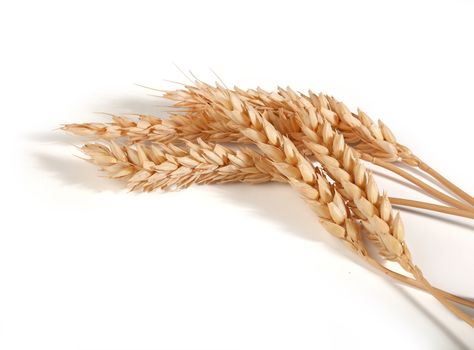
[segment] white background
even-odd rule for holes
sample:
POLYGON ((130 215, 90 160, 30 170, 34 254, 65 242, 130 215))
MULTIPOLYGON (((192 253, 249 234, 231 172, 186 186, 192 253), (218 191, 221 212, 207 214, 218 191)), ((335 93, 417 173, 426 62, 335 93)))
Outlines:
MULTIPOLYGON (((119 2, 11 1, 0 5, 1 180, 0 289, 0 349, 421 349, 474 349, 474 332, 425 293, 397 284, 372 270, 322 230, 315 217, 295 193, 283 184, 198 186, 176 193, 128 194, 119 183, 104 179, 94 167, 77 158, 77 139, 54 130, 62 123, 107 120, 93 112, 133 113, 158 113, 157 100, 135 83, 162 88, 178 87, 162 79, 186 81, 172 63, 191 70, 204 80, 214 82, 213 68, 230 86, 274 88, 279 85, 330 93, 354 108, 360 106, 375 119, 383 118, 402 142, 472 195, 474 188, 472 179, 474 60, 474 7, 472 1, 346 1, 233 2, 189 1, 119 2)), ((408 241, 416 262, 435 286, 474 298, 474 239, 472 221, 403 211, 408 241)), ((431 199, 380 177, 380 186, 401 197, 431 199)))

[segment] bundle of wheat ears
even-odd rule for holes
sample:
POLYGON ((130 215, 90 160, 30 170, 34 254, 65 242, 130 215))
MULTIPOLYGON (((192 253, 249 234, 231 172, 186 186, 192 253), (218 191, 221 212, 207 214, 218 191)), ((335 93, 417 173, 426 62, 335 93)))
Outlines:
POLYGON ((131 190, 144 191, 182 189, 194 184, 241 182, 256 184, 271 181, 287 183, 297 191, 319 218, 322 225, 329 233, 340 239, 366 262, 391 278, 424 290, 434 296, 454 314, 474 328, 474 321, 459 305, 474 309, 474 301, 468 298, 457 296, 432 286, 424 277, 420 269, 413 261, 405 239, 405 231, 400 213, 393 212, 392 205, 413 207, 474 219, 474 199, 425 163, 407 147, 399 143, 388 127, 380 121, 376 124, 362 111, 352 112, 341 102, 328 95, 309 93, 298 93, 289 88, 269 92, 258 88, 254 90, 229 89, 217 83, 213 86, 196 79, 174 91, 162 91, 161 97, 171 102, 172 112, 166 119, 146 115, 126 116, 112 116, 110 123, 67 124, 62 127, 68 132, 97 140, 81 147, 88 160, 103 169, 111 178, 123 180, 131 190), (366 166, 382 167, 404 178, 444 204, 434 204, 390 196, 380 192, 373 174, 366 166), (408 172, 410 167, 417 168, 449 191, 450 195, 436 189, 408 172), (385 259, 399 264, 406 273, 397 273, 383 265, 385 259), (375 244, 378 254, 367 248, 375 244))

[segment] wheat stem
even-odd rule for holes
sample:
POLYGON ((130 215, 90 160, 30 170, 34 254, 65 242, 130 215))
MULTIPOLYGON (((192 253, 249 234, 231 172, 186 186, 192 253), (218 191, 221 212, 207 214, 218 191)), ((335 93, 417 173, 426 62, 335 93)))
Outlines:
POLYGON ((428 185, 414 176, 390 163, 376 158, 366 154, 362 154, 361 159, 368 161, 374 164, 391 171, 404 178, 408 180, 419 187, 424 190, 428 193, 443 201, 452 205, 457 208, 472 212, 474 212, 474 208, 472 206, 463 203, 439 191, 428 185))
POLYGON ((454 184, 447 179, 438 172, 436 171, 427 164, 420 160, 419 161, 419 168, 427 173, 437 180, 452 192, 468 202, 472 206, 474 206, 474 198, 454 184))
MULTIPOLYGON (((385 267, 370 256, 365 256, 364 258, 370 265, 374 267, 380 271, 384 274, 402 282, 417 288, 424 290, 426 290, 424 284, 415 279, 409 277, 398 273, 385 267)), ((440 289, 433 287, 437 292, 447 299, 451 300, 459 304, 472 308, 474 308, 474 301, 460 297, 444 291, 440 289)))
POLYGON ((474 212, 461 209, 455 208, 419 201, 401 198, 389 197, 390 202, 394 205, 424 209, 461 217, 469 218, 474 219, 474 212))
POLYGON ((474 320, 466 313, 457 307, 453 305, 448 301, 444 295, 443 295, 426 280, 422 274, 419 268, 415 266, 414 273, 416 279, 423 283, 427 291, 431 292, 432 295, 454 314, 461 319, 474 328, 474 320))

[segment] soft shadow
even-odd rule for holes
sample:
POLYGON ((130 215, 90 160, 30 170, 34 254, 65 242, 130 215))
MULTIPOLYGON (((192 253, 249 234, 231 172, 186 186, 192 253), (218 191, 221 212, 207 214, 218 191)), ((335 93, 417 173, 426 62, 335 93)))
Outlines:
POLYGON ((405 212, 407 212, 428 218, 428 219, 432 219, 443 222, 460 227, 461 228, 465 228, 470 230, 474 230, 474 225, 472 224, 466 223, 453 219, 447 214, 443 215, 443 214, 428 213, 428 212, 421 210, 423 209, 410 208, 404 207, 406 206, 393 205, 393 207, 396 207, 401 210, 405 212))
MULTIPOLYGON (((31 155, 38 168, 50 173, 66 185, 80 186, 84 188, 95 192, 108 191, 122 191, 126 188, 124 184, 119 181, 107 179, 105 175, 99 172, 96 167, 72 155, 66 156, 59 156, 47 153, 34 152, 31 155)), ((111 116, 105 113, 127 116, 133 118, 139 114, 152 115, 161 118, 165 118, 169 115, 170 103, 157 96, 152 96, 146 95, 156 93, 151 90, 140 87, 143 93, 143 97, 120 97, 92 102, 91 109, 95 110, 86 121, 65 120, 65 123, 99 122, 104 123, 110 122, 111 116)), ((97 140, 93 137, 82 136, 80 137, 69 134, 61 130, 59 124, 57 129, 45 130, 24 135, 24 138, 31 142, 55 145, 66 145, 70 146, 79 143, 97 140)))
POLYGON ((422 305, 414 298, 402 288, 397 285, 393 285, 396 290, 411 304, 430 320, 436 327, 446 335, 446 337, 450 339, 459 349, 466 350, 470 349, 468 345, 466 344, 458 337, 445 325, 437 318, 431 313, 430 313, 428 309, 422 305))
POLYGON ((408 172, 410 172, 416 175, 437 186, 441 186, 441 184, 435 179, 418 168, 410 166, 402 162, 397 162, 396 165, 400 168, 408 172))
POLYGON ((287 233, 308 241, 322 243, 336 254, 347 258, 358 265, 364 266, 356 254, 347 249, 340 240, 327 233, 318 221, 317 217, 306 204, 302 198, 288 185, 277 183, 268 183, 255 185, 241 184, 212 185, 213 191, 222 197, 224 201, 235 202, 238 206, 246 208, 252 215, 267 218, 278 225, 287 233))
POLYGON ((112 113, 121 115, 134 114, 152 115, 161 118, 167 118, 170 110, 171 102, 157 96, 148 96, 145 94, 152 94, 152 90, 143 89, 143 97, 131 97, 127 96, 110 99, 99 102, 92 107, 98 112, 112 113))
POLYGON ((456 198, 461 201, 465 201, 455 193, 446 187, 428 174, 417 168, 412 167, 400 162, 396 165, 403 169, 409 172, 411 172, 422 178, 435 185, 439 188, 449 193, 456 198))
MULTIPOLYGON (((253 215, 267 218, 282 227, 284 231, 301 239, 324 244, 329 249, 337 255, 343 256, 352 262, 379 275, 388 283, 398 290, 406 299, 420 310, 432 323, 461 349, 468 349, 464 343, 445 325, 441 322, 400 287, 397 282, 382 273, 368 264, 360 257, 345 247, 341 241, 329 235, 319 223, 316 216, 296 193, 288 185, 275 183, 268 183, 256 185, 233 184, 213 185, 213 191, 221 195, 225 201, 230 201, 248 209, 253 215)), ((440 216, 415 212, 428 217, 445 221, 461 226, 472 227, 440 216)), ((375 257, 378 254, 372 244, 366 242, 369 249, 375 257)), ((461 307, 467 314, 472 314, 473 310, 466 309, 461 307)))
MULTIPOLYGON (((372 268, 359 257, 344 246, 341 241, 329 235, 319 223, 316 216, 296 193, 288 185, 271 183, 252 186, 240 184, 212 185, 215 192, 222 196, 224 200, 234 202, 240 206, 246 208, 255 216, 267 218, 283 228, 284 232, 308 241, 323 244, 336 254, 345 257, 358 265, 375 272, 382 276, 384 275, 372 268)), ((118 181, 113 181, 104 177, 90 164, 71 155, 62 157, 49 154, 36 152, 32 154, 37 166, 42 170, 54 176, 66 185, 81 187, 93 192, 110 191, 116 192, 124 190, 124 185, 118 181)), ((94 110, 120 114, 141 114, 154 115, 164 119, 168 113, 167 106, 158 97, 138 98, 123 97, 105 101, 94 106, 94 110)), ((71 144, 74 139, 59 130, 44 132, 28 135, 29 140, 39 142, 64 143, 71 144)), ((418 308, 442 331, 462 349, 468 349, 452 332, 403 290, 397 287, 404 296, 418 308)), ((430 218, 441 220, 464 227, 471 228, 473 226, 454 221, 450 219, 405 208, 405 209, 430 218)), ((379 175, 423 193, 418 187, 391 176, 377 172, 379 175)))
POLYGON ((100 192, 109 191, 116 192, 123 191, 125 187, 118 181, 108 179, 90 164, 85 161, 71 155, 67 157, 55 156, 45 153, 33 153, 32 156, 35 161, 37 167, 55 177, 65 185, 72 186, 77 186, 95 192, 100 192))
MULTIPOLYGON (((461 339, 436 317, 425 307, 421 304, 402 288, 401 285, 414 289, 418 289, 416 287, 404 284, 402 282, 392 279, 374 267, 368 264, 361 258, 358 259, 362 261, 360 265, 381 277, 385 283, 389 285, 393 288, 403 297, 431 321, 433 325, 446 335, 459 349, 470 349, 467 345, 463 343, 461 339)), ((369 242, 366 243, 369 243, 368 247, 371 252, 370 254, 374 259, 383 264, 384 260, 376 252, 374 245, 369 242)), ((474 310, 459 304, 453 303, 472 318, 474 315, 474 310)), ((469 298, 461 295, 468 300, 469 298)))
MULTIPOLYGON (((386 174, 382 172, 375 170, 371 170, 372 172, 378 176, 385 178, 391 181, 399 184, 403 186, 411 189, 432 199, 438 201, 440 201, 440 199, 424 191, 424 190, 408 181, 404 180, 401 179, 391 175, 386 174)), ((447 204, 449 205, 449 203, 446 203, 447 204)))
POLYGON ((378 176, 382 177, 391 181, 399 184, 403 186, 411 189, 418 192, 426 195, 428 196, 430 195, 426 193, 417 186, 413 184, 412 183, 395 176, 390 175, 376 170, 371 169, 371 172, 378 176))
POLYGON ((43 131, 32 133, 30 133, 24 136, 30 141, 42 143, 55 144, 73 144, 73 143, 77 137, 71 135, 59 129, 48 131, 43 131))

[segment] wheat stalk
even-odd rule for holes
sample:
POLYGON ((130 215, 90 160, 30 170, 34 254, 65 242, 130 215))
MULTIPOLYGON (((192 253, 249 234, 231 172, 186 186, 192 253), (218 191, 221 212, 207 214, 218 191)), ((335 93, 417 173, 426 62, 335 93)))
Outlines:
MULTIPOLYGON (((136 144, 132 146, 122 146, 110 140, 109 145, 97 144, 86 144, 80 149, 88 156, 88 160, 97 165, 108 174, 110 178, 126 180, 132 190, 150 191, 157 189, 167 190, 175 188, 186 188, 192 184, 213 183, 242 182, 257 183, 265 181, 286 181, 267 158, 249 148, 241 149, 235 151, 221 145, 214 145, 198 139, 198 143, 186 142, 185 146, 168 145, 158 143, 146 144, 136 144)), ((388 269, 369 256, 360 239, 355 242, 347 241, 352 247, 355 243, 358 246, 356 250, 368 263, 387 275, 398 280, 418 288, 424 289, 423 285, 417 281, 388 269)), ((441 290, 435 289, 447 299, 474 308, 474 302, 456 296, 441 290)), ((311 197, 312 188, 296 185, 298 189, 311 197)))

